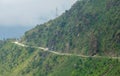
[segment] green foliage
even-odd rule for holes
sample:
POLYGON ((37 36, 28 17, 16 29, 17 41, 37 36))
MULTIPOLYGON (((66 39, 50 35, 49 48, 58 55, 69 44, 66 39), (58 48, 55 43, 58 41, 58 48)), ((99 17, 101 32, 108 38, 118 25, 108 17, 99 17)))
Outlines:
POLYGON ((83 58, 76 56, 61 56, 57 55, 34 48, 30 47, 23 47, 13 44, 11 40, 5 41, 0 41, 0 76, 119 76, 120 74, 120 60, 116 59, 112 59, 105 57, 104 56, 104 55, 113 56, 119 56, 120 54, 120 12, 119 14, 120 8, 120 0, 78 0, 72 7, 72 8, 64 13, 59 17, 46 23, 37 26, 31 30, 26 32, 22 39, 22 42, 26 44, 32 45, 34 46, 47 47, 51 50, 59 51, 60 52, 64 53, 64 52, 89 55, 93 55, 97 54, 99 55, 103 55, 103 57, 102 58, 96 57, 83 58))
POLYGON ((0 42, 0 49, 4 44, 4 43, 1 39, 0 42))
POLYGON ((110 76, 119 76, 120 72, 120 61, 115 60, 117 59, 103 58, 83 58, 75 56, 61 56, 53 54, 46 52, 44 52, 41 50, 33 48, 23 48, 15 45, 15 44, 7 42, 8 43, 5 43, 4 47, 0 48, 0 76, 103 76, 101 75, 110 76))
POLYGON ((119 33, 120 27, 120 12, 119 14, 120 8, 120 1, 118 0, 79 0, 81 1, 77 1, 72 7, 72 8, 64 13, 59 17, 46 23, 39 25, 38 25, 33 29, 29 31, 26 32, 22 40, 23 42, 34 45, 38 46, 47 47, 52 50, 60 51, 63 52, 76 53, 88 55, 92 55, 96 54, 103 55, 108 55, 113 56, 120 55, 120 53, 118 54, 118 53, 120 50, 120 31, 119 33))

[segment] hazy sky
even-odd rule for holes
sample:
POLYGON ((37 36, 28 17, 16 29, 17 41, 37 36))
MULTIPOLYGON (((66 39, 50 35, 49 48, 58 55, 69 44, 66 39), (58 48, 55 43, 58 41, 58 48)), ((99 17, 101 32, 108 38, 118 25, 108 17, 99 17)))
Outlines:
POLYGON ((34 25, 42 23, 46 21, 47 21, 47 20, 55 17, 56 13, 55 10, 56 12, 56 8, 58 8, 58 13, 59 15, 65 11, 66 10, 70 8, 72 4, 76 2, 78 0, 0 0, 0 26, 10 26, 15 25, 19 26, 17 25, 26 26, 36 26, 34 25))

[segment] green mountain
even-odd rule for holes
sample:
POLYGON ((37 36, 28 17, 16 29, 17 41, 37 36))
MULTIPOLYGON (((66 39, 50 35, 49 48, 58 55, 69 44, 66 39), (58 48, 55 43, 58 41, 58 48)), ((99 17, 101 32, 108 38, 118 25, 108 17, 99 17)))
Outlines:
POLYGON ((26 32, 23 38, 23 42, 33 45, 45 47, 47 47, 51 50, 55 50, 55 51, 72 53, 79 54, 92 55, 96 54, 103 55, 108 55, 113 56, 120 55, 120 13, 120 1, 118 0, 80 0, 75 3, 70 10, 68 10, 59 17, 55 19, 40 25, 38 25, 34 28, 33 29, 26 32))
POLYGON ((118 0, 79 0, 72 6, 70 10, 68 10, 60 16, 55 19, 40 25, 38 25, 34 28, 26 32, 25 34, 19 42, 27 45, 27 47, 23 45, 12 43, 16 40, 12 40, 0 41, 0 76, 119 76, 120 74, 120 24, 120 12, 119 14, 120 8, 120 1, 118 0), (47 52, 43 49, 40 49, 40 47, 48 48, 47 52), (73 54, 71 55, 61 55, 57 53, 66 54, 73 54), (51 52, 56 51, 55 54, 51 52), (76 56, 78 55, 84 55, 82 56, 76 56))
POLYGON ((8 41, 9 42, 4 43, 4 45, 1 49, 0 47, 0 76, 119 76, 120 74, 120 61, 117 59, 109 58, 105 57, 101 58, 97 57, 93 58, 92 57, 84 58, 76 56, 63 56, 54 54, 47 52, 45 52, 41 50, 34 48, 26 47, 22 47, 14 44, 8 41))

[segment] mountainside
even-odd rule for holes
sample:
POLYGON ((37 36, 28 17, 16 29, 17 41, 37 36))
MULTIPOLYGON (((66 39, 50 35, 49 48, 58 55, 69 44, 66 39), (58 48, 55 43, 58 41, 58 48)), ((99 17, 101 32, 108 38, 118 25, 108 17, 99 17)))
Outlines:
POLYGON ((74 4, 70 10, 68 10, 59 17, 55 19, 40 25, 38 25, 34 28, 26 32, 25 34, 20 41, 17 42, 16 40, 12 39, 10 39, 3 41, 0 40, 0 76, 119 76, 120 74, 120 0, 79 0, 74 4), (73 54, 71 55, 61 55, 57 53, 68 54, 73 54), (43 50, 45 49, 40 49, 40 47, 45 48, 47 49, 43 50), (78 55, 84 55, 82 56, 76 56, 78 55))
POLYGON ((35 48, 26 47, 22 47, 14 44, 10 42, 6 42, 2 48, 0 48, 0 76, 119 76, 120 74, 120 62, 118 59, 114 59, 105 57, 101 58, 94 58, 90 57, 88 58, 84 58, 76 56, 62 56, 43 51, 35 48))
POLYGON ((120 1, 118 0, 80 0, 75 3, 70 10, 68 10, 59 17, 55 19, 40 25, 38 25, 33 29, 26 32, 24 36, 22 41, 29 44, 38 46, 45 47, 50 48, 48 49, 53 50, 61 52, 76 53, 88 55, 96 55, 94 54, 104 55, 115 56, 120 55, 120 13, 120 1))

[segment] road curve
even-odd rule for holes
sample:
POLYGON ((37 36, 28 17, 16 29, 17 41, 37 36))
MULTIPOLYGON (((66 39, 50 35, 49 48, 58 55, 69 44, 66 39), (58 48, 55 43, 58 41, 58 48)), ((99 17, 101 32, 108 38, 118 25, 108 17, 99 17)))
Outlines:
POLYGON ((11 42, 19 46, 24 47, 31 47, 41 49, 41 50, 49 52, 57 55, 70 56, 77 56, 87 58, 91 57, 94 58, 109 58, 116 59, 120 59, 120 57, 114 57, 102 56, 92 56, 80 55, 73 54, 67 53, 62 53, 54 51, 50 51, 48 48, 40 47, 32 46, 26 45, 17 41, 13 42, 11 42))

